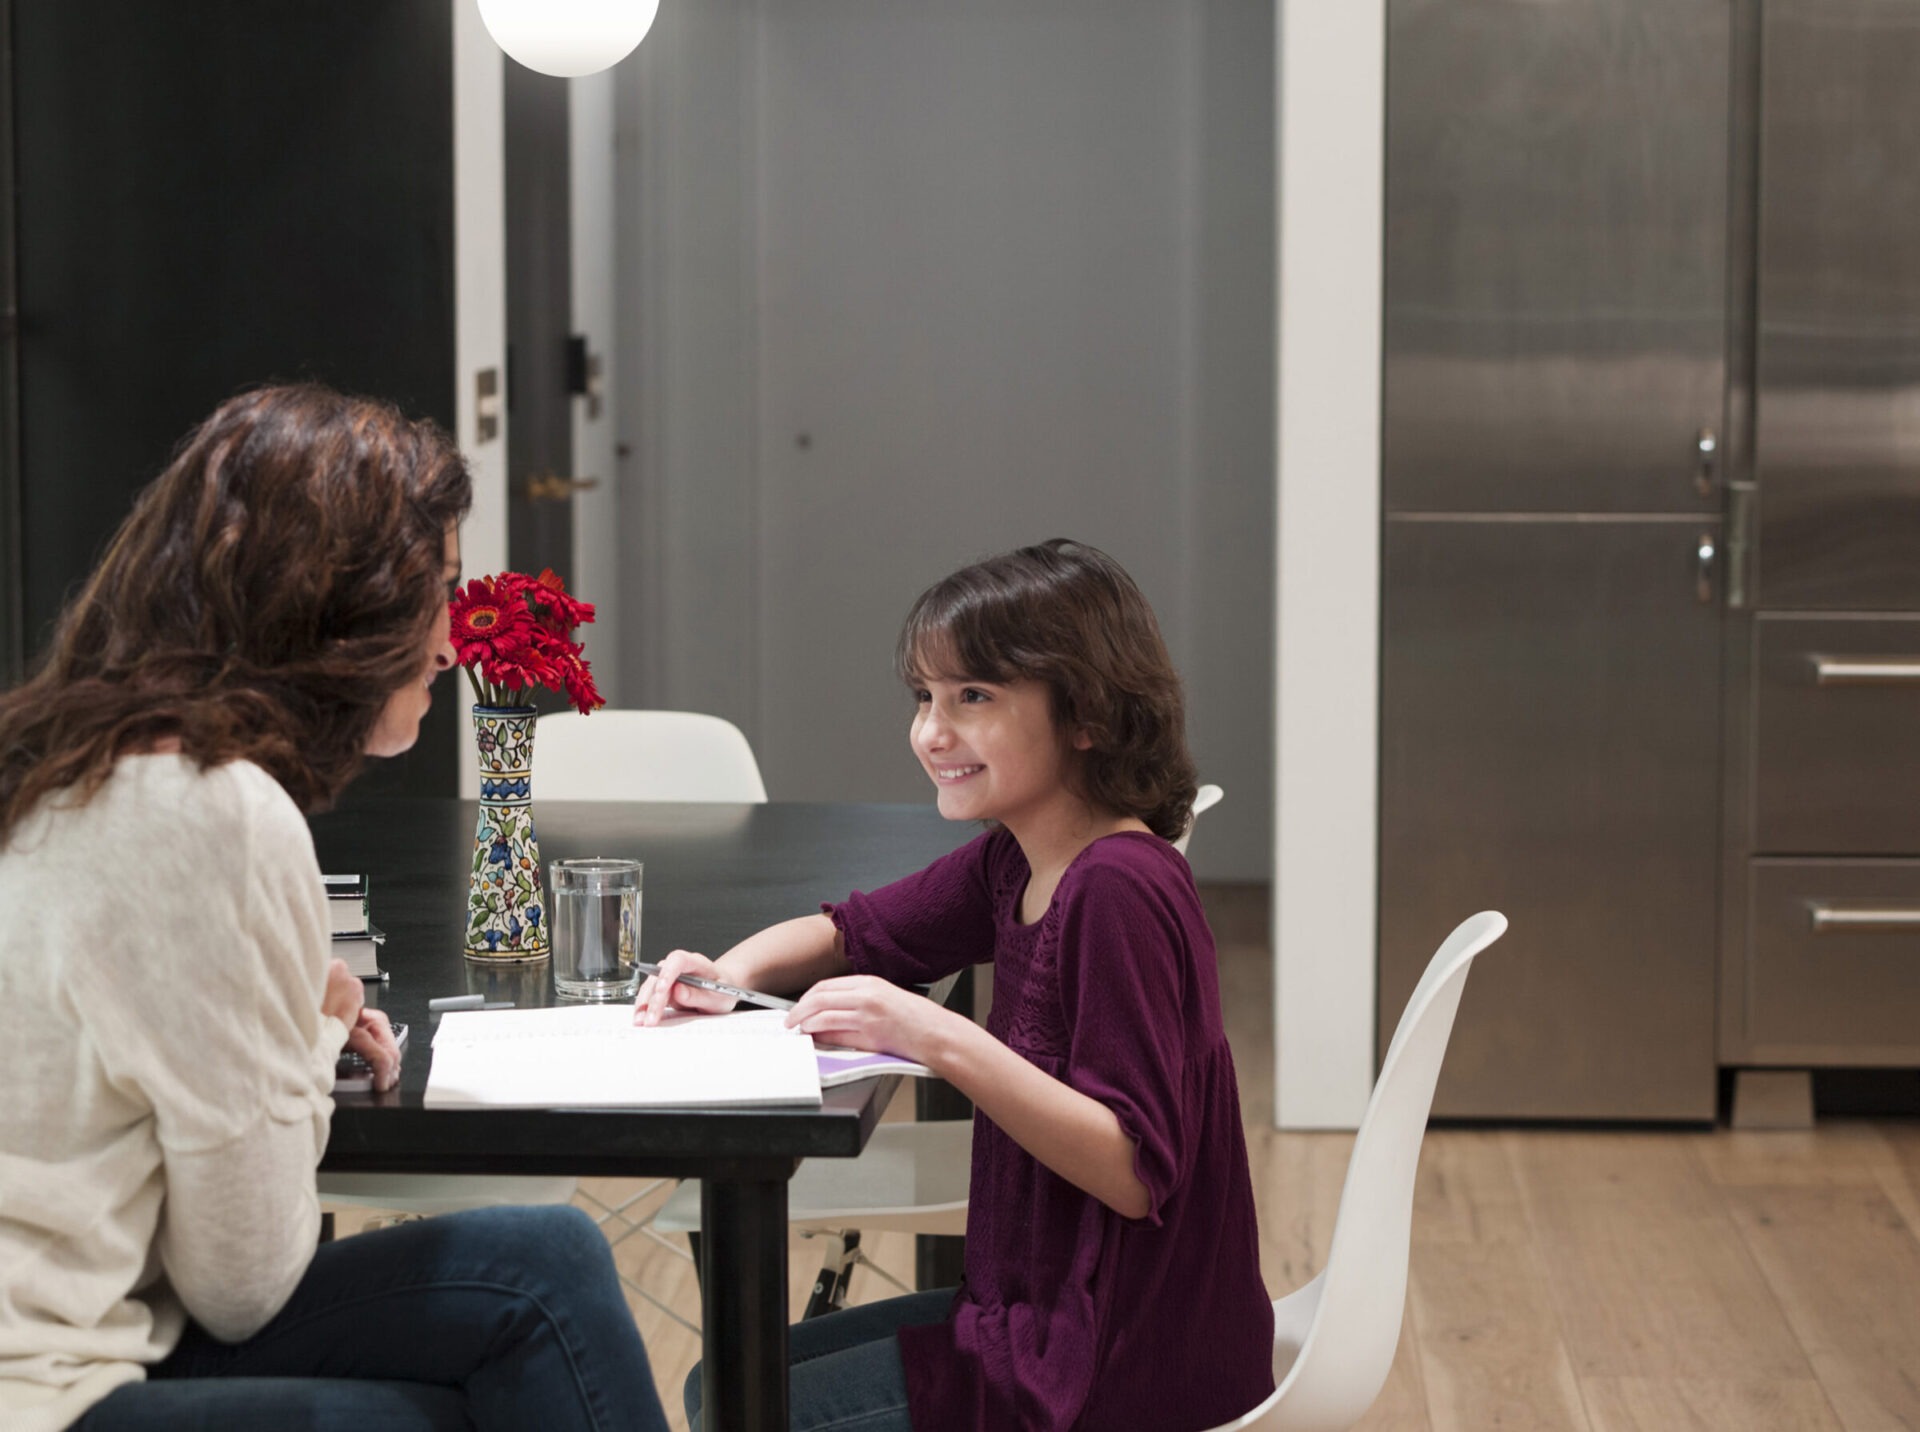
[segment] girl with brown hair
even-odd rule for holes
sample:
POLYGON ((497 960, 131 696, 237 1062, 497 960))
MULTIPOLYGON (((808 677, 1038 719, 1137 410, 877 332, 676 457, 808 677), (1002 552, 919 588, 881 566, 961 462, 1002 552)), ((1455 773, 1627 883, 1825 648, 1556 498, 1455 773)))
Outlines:
POLYGON ((0 1043, 9 1097, 0 1103, 0 1421, 16 1432, 222 1426, 365 1428, 664 1426, 645 1357, 597 1228, 576 1210, 488 1209, 367 1234, 319 1247, 315 1167, 327 1137, 334 1060, 351 1044, 390 1088, 399 1064, 389 1025, 330 951, 326 901, 304 815, 330 805, 368 757, 397 755, 414 744, 435 676, 451 665, 447 598, 459 575, 458 524, 472 500, 468 473, 445 434, 384 404, 302 385, 257 389, 226 402, 195 430, 135 506, 61 619, 38 672, 0 699, 0 1043))
MULTIPOLYGON (((806 989, 787 1022, 839 1044, 907 1056, 953 1084, 976 1104, 964 1285, 853 1308, 796 1325, 791 1332, 791 1428, 903 1432, 1195 1430, 1230 1421, 1271 1393, 1272 1310, 1261 1281, 1254 1207, 1233 1064, 1223 1029, 1213 943, 1186 861, 1170 844, 1187 826, 1197 785, 1185 742, 1181 687, 1145 597, 1110 556, 1058 539, 965 567, 921 595, 902 628, 896 664, 916 702, 910 741, 948 819, 988 822, 989 832, 911 877, 755 934, 716 960, 676 950, 639 992, 635 1017, 653 1023, 669 1005, 719 1012, 733 999, 673 982, 683 972, 774 993, 806 989), (994 965, 994 1001, 986 1028, 907 989, 986 960, 994 965)), ((685 1386, 689 1419, 698 1417, 699 1369, 685 1386)))

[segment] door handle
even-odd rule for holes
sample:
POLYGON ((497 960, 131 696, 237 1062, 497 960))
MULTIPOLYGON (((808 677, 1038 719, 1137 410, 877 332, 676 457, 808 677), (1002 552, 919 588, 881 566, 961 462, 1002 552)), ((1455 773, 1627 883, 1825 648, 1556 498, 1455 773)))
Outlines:
POLYGON ((1809 907, 1812 930, 1816 933, 1871 933, 1920 931, 1920 908, 1885 907, 1881 908, 1840 908, 1812 902, 1809 907))
POLYGON ((1810 658, 1815 672, 1815 682, 1819 685, 1899 685, 1920 683, 1920 658, 1834 658, 1815 655, 1810 658))
POLYGON ((1696 598, 1702 604, 1710 603, 1713 598, 1713 573, 1717 549, 1714 534, 1710 531, 1699 534, 1696 549, 1696 598))
POLYGON ((599 478, 569 478, 550 473, 538 473, 526 479, 522 488, 523 494, 528 501, 565 501, 578 492, 593 490, 600 485, 599 478))

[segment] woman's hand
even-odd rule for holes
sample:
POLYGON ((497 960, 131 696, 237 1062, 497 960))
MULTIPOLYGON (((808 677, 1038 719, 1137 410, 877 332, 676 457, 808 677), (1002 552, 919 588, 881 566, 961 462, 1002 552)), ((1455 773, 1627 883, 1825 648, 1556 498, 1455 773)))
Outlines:
POLYGON ((372 1086, 377 1091, 385 1091, 394 1087, 398 1081, 401 1057, 388 1015, 383 1010, 362 1008, 354 1025, 350 1028, 347 1046, 363 1056, 373 1068, 372 1086))
POLYGON ((926 1065, 938 1072, 941 1054, 955 1021, 970 1024, 963 1016, 927 998, 873 976, 851 975, 822 980, 811 987, 788 1015, 786 1023, 831 1043, 869 1051, 891 1053, 926 1065))
POLYGON ((350 974, 344 960, 334 959, 329 964, 321 1006, 322 1015, 338 1018, 348 1029, 347 1047, 362 1055, 373 1068, 373 1088, 383 1091, 392 1088, 398 1081, 400 1055, 387 1014, 381 1010, 365 1008, 364 987, 359 978, 350 974))
POLYGON ((355 1027, 364 1005, 364 988, 361 981, 350 973, 346 961, 335 958, 329 964, 320 1008, 322 1015, 336 1017, 350 1030, 355 1027))
POLYGON ((657 1025, 670 1004, 678 1010, 699 1013, 726 1013, 734 1008, 736 997, 675 982, 679 975, 688 974, 726 983, 724 974, 713 961, 698 953, 676 949, 659 962, 659 973, 648 976, 636 993, 633 1023, 640 1025, 657 1025))

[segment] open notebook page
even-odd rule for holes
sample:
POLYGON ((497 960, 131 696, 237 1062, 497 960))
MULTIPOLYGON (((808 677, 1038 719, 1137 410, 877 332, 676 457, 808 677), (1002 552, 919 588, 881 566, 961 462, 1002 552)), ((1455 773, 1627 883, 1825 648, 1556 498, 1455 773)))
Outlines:
POLYGON ((647 1028, 633 1026, 631 1005, 624 1004, 445 1014, 436 1033, 425 1101, 428 1107, 670 1108, 779 1105, 818 1106, 822 1085, 810 1037, 785 1027, 782 1011, 753 1011, 720 1016, 682 1016, 647 1028))

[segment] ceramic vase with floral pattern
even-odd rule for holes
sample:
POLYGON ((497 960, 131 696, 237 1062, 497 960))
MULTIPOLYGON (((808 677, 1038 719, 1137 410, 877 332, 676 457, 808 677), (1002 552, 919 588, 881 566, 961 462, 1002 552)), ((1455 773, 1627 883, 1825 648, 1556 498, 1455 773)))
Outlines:
POLYGON ((480 802, 471 872, 465 954, 471 960, 502 963, 525 963, 549 958, 548 907, 542 886, 541 863, 531 811, 531 767, 537 714, 532 707, 473 707, 480 780, 480 802))

